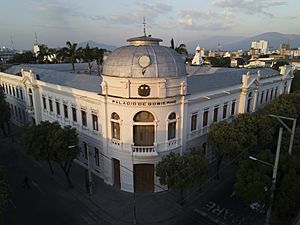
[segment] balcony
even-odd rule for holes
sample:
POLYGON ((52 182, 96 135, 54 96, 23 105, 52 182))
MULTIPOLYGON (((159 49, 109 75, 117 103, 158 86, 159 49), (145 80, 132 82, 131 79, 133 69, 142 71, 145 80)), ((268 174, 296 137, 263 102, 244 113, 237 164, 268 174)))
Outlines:
POLYGON ((154 146, 132 146, 132 149, 133 155, 138 156, 156 156, 158 155, 156 151, 156 147, 154 146))

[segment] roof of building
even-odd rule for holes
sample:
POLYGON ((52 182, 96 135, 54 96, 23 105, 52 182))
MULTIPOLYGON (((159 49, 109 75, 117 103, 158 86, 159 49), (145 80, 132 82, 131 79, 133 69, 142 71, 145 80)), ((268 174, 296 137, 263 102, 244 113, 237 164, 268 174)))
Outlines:
MULTIPOLYGON (((101 93, 101 87, 102 77, 97 75, 90 75, 86 73, 71 73, 71 64, 19 64, 21 65, 16 65, 9 68, 4 71, 11 74, 17 74, 21 72, 21 68, 26 71, 32 70, 31 71, 39 76, 39 80, 50 83, 65 86, 88 91, 94 92, 101 93)), ((84 71, 83 67, 84 68, 88 68, 86 63, 75 64, 76 71, 84 71)))
POLYGON ((259 70, 260 74, 260 79, 264 79, 268 77, 274 76, 278 76, 280 75, 278 71, 268 68, 251 69, 237 68, 225 68, 207 67, 203 67, 187 66, 188 77, 187 78, 187 86, 188 84, 187 93, 190 94, 199 93, 222 89, 226 90, 226 88, 231 86, 238 85, 242 83, 242 75, 250 71, 250 75, 256 75, 259 70))
POLYGON ((125 46, 118 48, 111 53, 104 62, 103 69, 103 75, 108 76, 118 77, 139 78, 152 78, 179 77, 186 76, 186 70, 183 56, 177 53, 174 49, 164 46, 160 46, 159 43, 161 39, 143 36, 144 37, 140 37, 128 39, 130 45, 125 46))
MULTIPOLYGON (((227 87, 238 85, 242 84, 242 75, 247 73, 249 71, 251 75, 255 76, 259 70, 260 72, 260 79, 262 79, 273 76, 280 76, 278 71, 268 68, 251 69, 229 68, 201 67, 195 66, 186 66, 187 76, 187 93, 191 94, 207 92, 222 89, 226 90, 227 87)), ((32 70, 32 72, 39 75, 39 79, 45 82, 74 88, 92 92, 101 93, 101 86, 102 78, 98 76, 85 74, 71 73, 70 64, 23 64, 10 67, 5 72, 13 74, 19 74, 22 68, 26 71, 32 70), (68 67, 68 71, 64 69, 68 67)), ((85 64, 76 64, 76 68, 84 67, 85 64)))

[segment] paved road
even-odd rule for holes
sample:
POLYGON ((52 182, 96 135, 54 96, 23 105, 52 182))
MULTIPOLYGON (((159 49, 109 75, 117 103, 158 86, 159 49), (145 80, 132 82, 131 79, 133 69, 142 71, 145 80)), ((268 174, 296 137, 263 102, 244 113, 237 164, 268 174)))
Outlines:
POLYGON ((5 166, 8 182, 11 186, 12 194, 4 219, 4 225, 57 225, 78 225, 87 224, 91 225, 98 224, 109 224, 103 221, 101 212, 98 213, 88 208, 83 202, 78 200, 65 186, 56 182, 46 170, 40 167, 38 163, 34 162, 27 157, 19 153, 7 139, 0 138, 0 165, 5 166), (29 182, 31 189, 24 189, 22 186, 23 180, 26 175, 30 178, 30 182, 29 182))

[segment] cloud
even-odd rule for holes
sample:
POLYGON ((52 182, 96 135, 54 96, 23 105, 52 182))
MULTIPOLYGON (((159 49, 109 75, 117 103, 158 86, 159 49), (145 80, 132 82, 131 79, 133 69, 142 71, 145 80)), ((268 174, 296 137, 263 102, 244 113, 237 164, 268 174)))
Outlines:
POLYGON ((275 17, 273 16, 275 15, 270 12, 270 8, 277 6, 287 5, 287 1, 283 0, 212 0, 212 5, 222 8, 229 9, 235 11, 241 11, 251 15, 258 14, 260 14, 270 18, 275 17))
POLYGON ((206 30, 211 31, 222 30, 226 30, 230 29, 234 26, 236 26, 236 23, 231 20, 232 16, 232 14, 231 10, 226 9, 228 10, 219 11, 207 10, 208 11, 192 10, 183 10, 179 12, 179 18, 177 19, 177 23, 181 25, 184 29, 193 30, 206 30))
POLYGON ((300 19, 300 13, 299 12, 297 13, 292 14, 294 15, 289 16, 289 19, 300 19))
POLYGON ((137 3, 136 7, 135 7, 130 11, 122 11, 115 13, 110 16, 109 20, 111 23, 120 24, 135 24, 141 22, 143 17, 146 17, 147 21, 151 21, 151 23, 155 23, 155 22, 160 16, 164 15, 169 12, 172 11, 172 6, 167 4, 161 3, 151 3, 153 4, 145 3, 137 3))

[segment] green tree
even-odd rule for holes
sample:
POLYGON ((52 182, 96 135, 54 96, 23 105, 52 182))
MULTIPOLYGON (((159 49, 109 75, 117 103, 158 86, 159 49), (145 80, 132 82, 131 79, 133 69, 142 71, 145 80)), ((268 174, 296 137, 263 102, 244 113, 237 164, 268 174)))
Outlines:
MULTIPOLYGON (((263 204, 265 203, 269 196, 268 190, 271 184, 272 171, 272 167, 252 160, 248 159, 241 161, 239 170, 237 174, 236 179, 235 187, 236 195, 247 203, 255 202, 259 202, 263 204)), ((269 150, 265 150, 255 157, 268 163, 273 164, 274 159, 273 154, 269 150)))
POLYGON ((188 56, 188 52, 185 44, 181 44, 175 48, 175 50, 176 52, 185 56, 188 56))
POLYGON ((9 128, 10 111, 9 105, 6 101, 5 99, 5 95, 3 87, 0 86, 0 120, 0 126, 3 133, 6 137, 8 136, 9 128))
POLYGON ((201 185, 207 177, 207 163, 206 159, 202 156, 200 152, 195 150, 181 156, 178 154, 172 152, 166 156, 163 157, 161 161, 157 164, 156 169, 156 174, 159 178, 160 184, 169 186, 168 188, 180 191, 180 202, 183 202, 183 194, 184 190, 192 187, 196 183, 201 185))
POLYGON ((90 76, 92 72, 92 61, 96 58, 95 51, 91 48, 90 47, 88 43, 87 43, 85 48, 82 48, 80 52, 80 55, 83 60, 83 61, 88 63, 88 69, 90 76))
POLYGON ((73 186, 69 175, 72 164, 74 159, 78 156, 79 152, 78 143, 78 139, 76 129, 69 127, 61 128, 57 122, 52 123, 45 121, 36 126, 37 125, 32 125, 24 127, 21 131, 21 136, 22 142, 27 153, 33 156, 37 160, 44 160, 48 162, 49 168, 52 174, 53 170, 52 163, 53 161, 57 163, 63 171, 66 177, 67 183, 70 188, 73 186))
POLYGON ((0 223, 3 217, 3 213, 6 205, 8 201, 8 199, 10 192, 8 184, 5 182, 4 177, 5 179, 3 170, 0 169, 0 223))
POLYGON ((300 91, 300 70, 295 70, 294 73, 294 77, 292 81, 291 89, 291 93, 292 92, 300 91))
POLYGON ((75 72, 75 64, 80 58, 80 56, 81 48, 77 48, 77 43, 72 43, 69 41, 66 42, 67 47, 64 47, 58 51, 58 58, 59 58, 64 61, 70 62, 72 65, 72 70, 74 74, 75 72))
POLYGON ((19 64, 24 63, 36 63, 36 58, 32 52, 30 51, 26 51, 22 53, 18 53, 13 56, 14 57, 7 62, 9 63, 15 63, 19 64))
POLYGON ((55 49, 48 48, 47 46, 43 45, 39 45, 39 51, 37 53, 37 58, 38 62, 42 64, 45 63, 50 63, 54 62, 55 53, 55 49))
POLYGON ((102 66, 103 62, 104 54, 106 51, 106 49, 98 48, 93 48, 94 53, 96 62, 97 64, 98 75, 100 76, 102 72, 102 66))
POLYGON ((80 152, 78 146, 78 135, 75 128, 71 128, 70 126, 67 126, 63 128, 58 130, 57 132, 53 133, 52 144, 54 149, 53 160, 58 163, 61 168, 63 171, 67 180, 68 185, 69 189, 73 187, 70 177, 70 170, 72 166, 74 159, 78 156, 80 152))
POLYGON ((230 67, 231 61, 232 60, 228 57, 224 57, 219 56, 215 57, 208 57, 208 62, 209 60, 213 68, 214 67, 230 67))
POLYGON ((170 42, 171 44, 170 48, 175 49, 174 41, 173 37, 170 42))
POLYGON ((232 158, 237 157, 237 156, 242 157, 248 153, 243 151, 245 150, 243 147, 241 141, 245 137, 239 137, 241 136, 233 125, 232 123, 229 123, 225 121, 223 122, 216 123, 211 125, 208 135, 208 142, 212 149, 212 151, 215 156, 217 160, 217 179, 219 176, 219 171, 223 158, 226 157, 232 158))
POLYGON ((52 144, 51 139, 52 135, 56 133, 57 131, 61 129, 59 124, 57 122, 53 123, 51 123, 48 121, 42 121, 40 124, 36 125, 28 125, 21 128, 21 139, 24 147, 27 153, 34 157, 37 160, 45 160, 48 164, 51 174, 54 174, 52 163, 54 151, 55 150, 53 145, 52 144))

